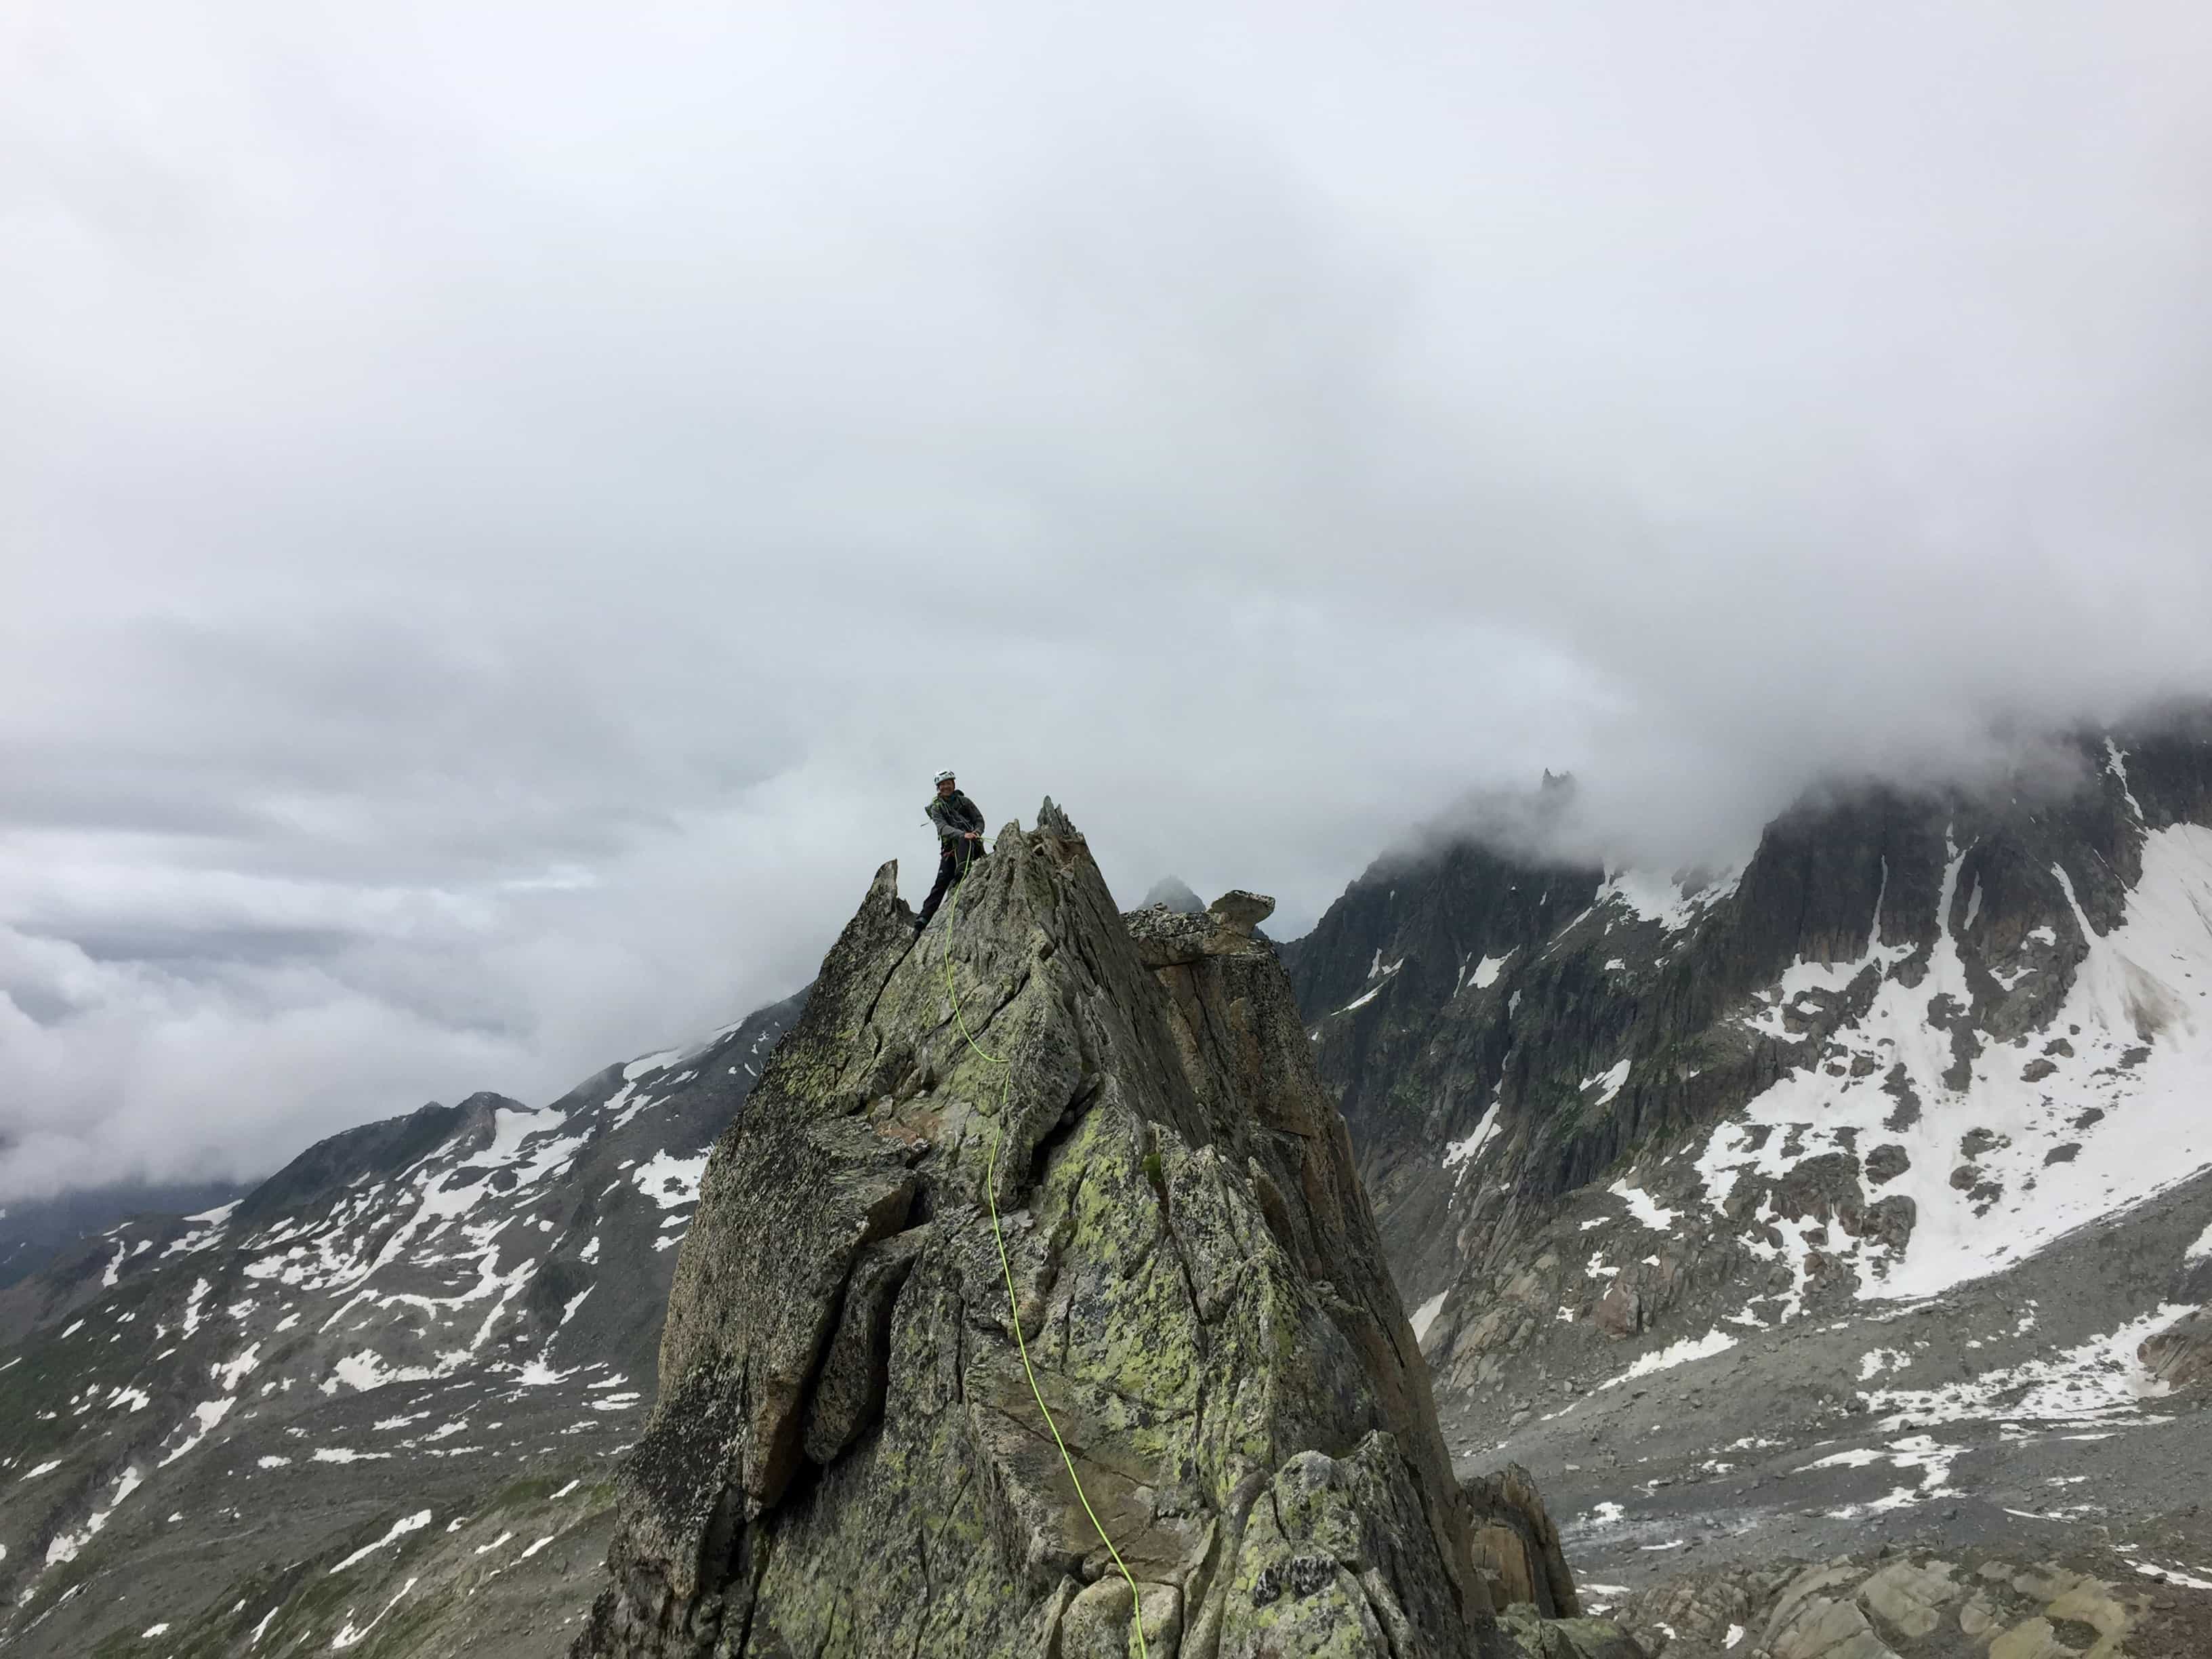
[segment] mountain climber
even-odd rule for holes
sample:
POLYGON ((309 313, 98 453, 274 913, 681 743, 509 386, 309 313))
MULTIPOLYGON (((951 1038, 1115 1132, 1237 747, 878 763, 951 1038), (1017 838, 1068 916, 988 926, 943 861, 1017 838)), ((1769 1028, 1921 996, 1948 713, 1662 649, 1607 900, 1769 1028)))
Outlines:
POLYGON ((981 841, 985 822, 980 809, 957 788, 954 772, 948 769, 935 775, 936 793, 925 808, 928 818, 938 832, 940 859, 935 881, 915 921, 915 933, 919 934, 934 915, 947 891, 961 879, 973 862, 987 855, 981 841))

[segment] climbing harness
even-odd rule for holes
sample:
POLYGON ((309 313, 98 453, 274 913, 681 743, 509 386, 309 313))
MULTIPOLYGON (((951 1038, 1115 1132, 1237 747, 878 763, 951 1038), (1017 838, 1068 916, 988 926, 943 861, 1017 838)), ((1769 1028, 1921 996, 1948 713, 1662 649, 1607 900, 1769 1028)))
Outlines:
POLYGON ((960 1034, 976 1057, 999 1069, 1000 1084, 991 1146, 988 1156, 984 1192, 1009 1297, 1010 1321, 1029 1386, 1069 1474, 1079 1503, 1115 1565, 1131 1589, 1139 1659, 1148 1659, 1141 1610, 1141 1596, 1133 1577, 1088 1500, 1069 1450, 1042 1396, 1027 1350, 1008 1252, 995 1203, 995 1166, 1006 1121, 1010 1081, 1009 1062, 982 1049, 968 1028, 957 991, 951 957, 951 938, 957 911, 961 882, 955 884, 950 896, 943 962, 948 996, 960 1034))

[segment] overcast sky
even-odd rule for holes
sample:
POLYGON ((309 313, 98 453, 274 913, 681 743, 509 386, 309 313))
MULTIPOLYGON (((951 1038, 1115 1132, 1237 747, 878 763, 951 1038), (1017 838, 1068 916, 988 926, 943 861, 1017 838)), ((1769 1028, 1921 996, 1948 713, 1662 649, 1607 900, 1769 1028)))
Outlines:
POLYGON ((696 1035, 801 984, 884 858, 918 901, 933 855, 920 811, 935 768, 954 764, 994 824, 1063 800, 1128 902, 1160 875, 1273 890, 1294 934, 1379 850, 1464 791, 1575 769, 1623 855, 1666 862, 1735 846, 1812 778, 1970 761, 1992 721, 2104 715, 2160 692, 2211 690, 2212 12, 2196 3, 1262 3, 377 4, 21 1, 0 17, 0 1197, 123 1176, 261 1172, 330 1129, 489 1087, 542 1101, 607 1061, 696 1035))

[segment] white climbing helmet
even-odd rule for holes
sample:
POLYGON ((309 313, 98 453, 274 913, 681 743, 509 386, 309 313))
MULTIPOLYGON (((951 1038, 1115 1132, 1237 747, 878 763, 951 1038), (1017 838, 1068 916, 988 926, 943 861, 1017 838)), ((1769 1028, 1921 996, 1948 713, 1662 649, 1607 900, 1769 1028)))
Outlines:
POLYGON ((933 783, 939 785, 954 780, 956 775, 952 769, 947 769, 938 772, 933 780, 933 783))

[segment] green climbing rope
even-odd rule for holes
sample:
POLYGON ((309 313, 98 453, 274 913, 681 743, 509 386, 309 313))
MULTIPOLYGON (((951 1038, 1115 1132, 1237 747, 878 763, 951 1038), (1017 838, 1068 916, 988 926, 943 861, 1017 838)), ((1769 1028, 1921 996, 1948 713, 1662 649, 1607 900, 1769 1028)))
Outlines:
POLYGON ((956 882, 950 896, 943 962, 948 997, 958 1030, 970 1050, 988 1065, 1000 1068, 1000 1091, 991 1146, 988 1155, 984 1191, 1009 1298, 1010 1320, 1028 1384, 1068 1473, 1077 1497, 1099 1538, 1131 1590, 1139 1659, 1148 1659, 1138 1584, 1090 1503, 1067 1448, 1040 1389, 1026 1346, 1010 1259, 995 1203, 995 1166, 1006 1121, 1010 1081, 1007 1061, 982 1049, 967 1026, 957 990, 951 957, 951 934, 958 908, 960 883, 956 882))

